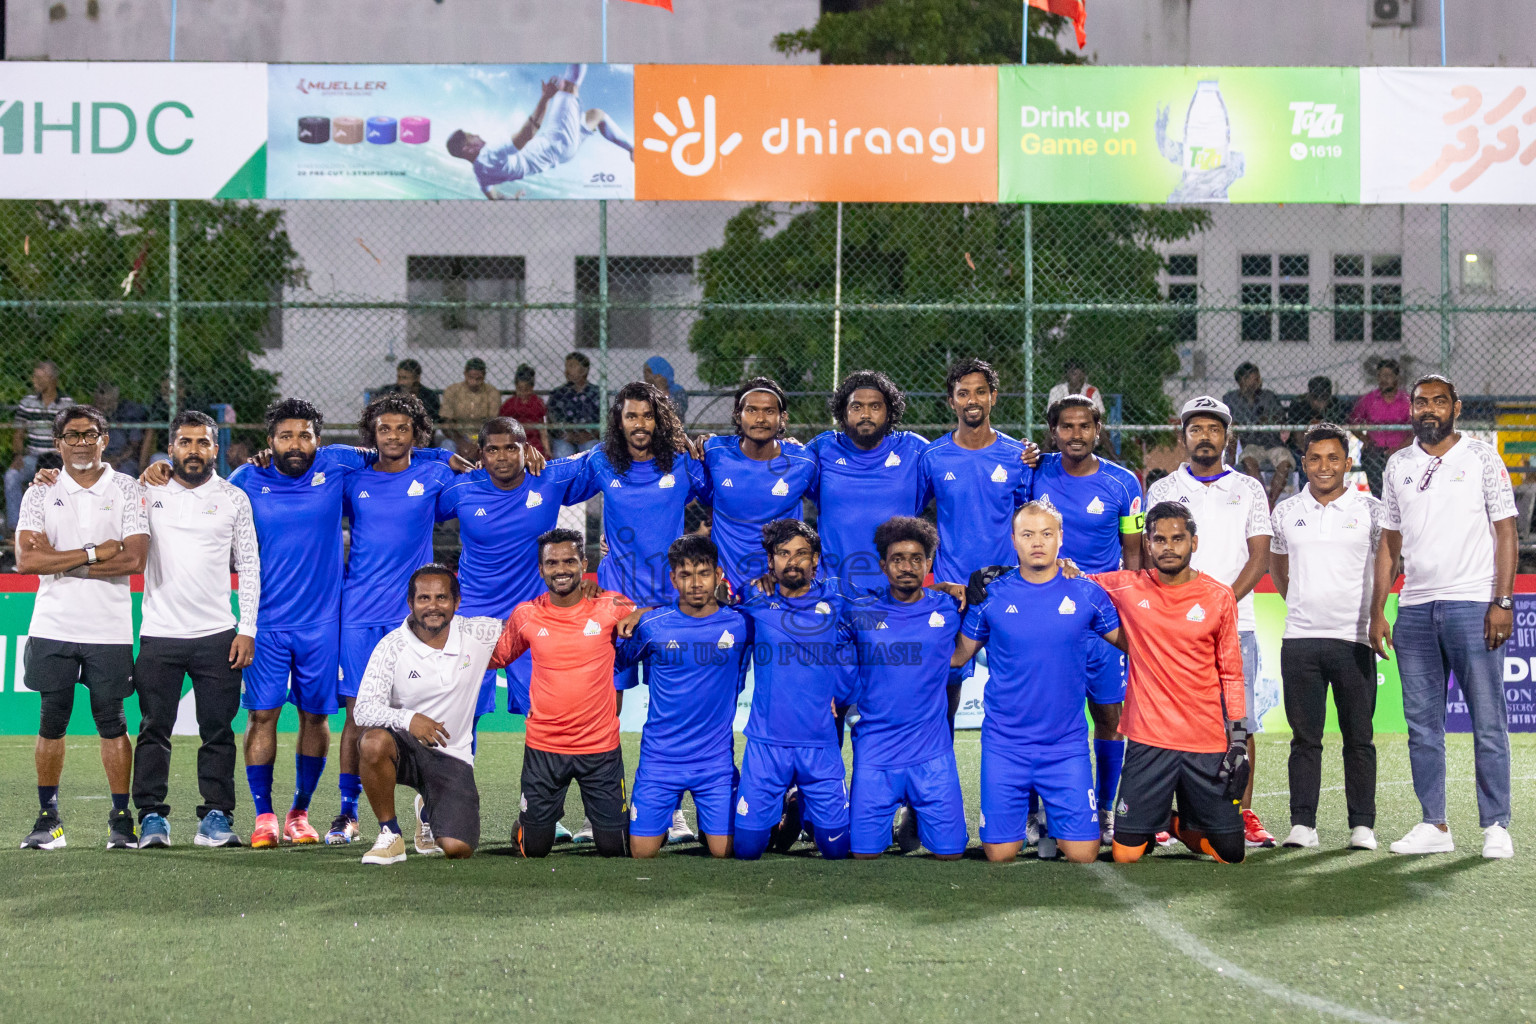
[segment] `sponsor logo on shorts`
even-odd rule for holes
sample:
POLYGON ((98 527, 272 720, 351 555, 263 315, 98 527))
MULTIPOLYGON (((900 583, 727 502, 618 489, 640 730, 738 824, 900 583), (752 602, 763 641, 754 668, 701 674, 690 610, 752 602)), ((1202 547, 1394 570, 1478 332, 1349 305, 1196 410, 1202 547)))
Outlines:
POLYGON ((740 797, 737 804, 736 810, 737 814, 745 816, 749 813, 749 807, 748 803, 744 797, 740 797))
POLYGON ((1123 799, 1121 799, 1117 806, 1116 811, 1117 814, 1124 815, 1129 813, 1129 809, 1127 801, 1123 799))

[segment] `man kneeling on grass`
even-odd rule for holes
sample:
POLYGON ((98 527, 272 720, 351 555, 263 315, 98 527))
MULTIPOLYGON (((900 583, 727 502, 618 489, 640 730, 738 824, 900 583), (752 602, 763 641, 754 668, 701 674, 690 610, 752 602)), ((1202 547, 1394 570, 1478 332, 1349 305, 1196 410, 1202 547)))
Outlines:
POLYGON ((380 824, 380 834, 372 849, 361 858, 364 864, 395 864, 407 859, 395 809, 396 783, 416 788, 419 826, 415 845, 418 854, 469 858, 478 844, 480 832, 479 798, 473 774, 473 722, 481 683, 503 625, 497 618, 456 616, 461 594, 456 576, 445 566, 433 563, 414 571, 408 583, 409 616, 404 624, 386 635, 372 651, 353 710, 360 730, 360 772, 367 798, 380 824))

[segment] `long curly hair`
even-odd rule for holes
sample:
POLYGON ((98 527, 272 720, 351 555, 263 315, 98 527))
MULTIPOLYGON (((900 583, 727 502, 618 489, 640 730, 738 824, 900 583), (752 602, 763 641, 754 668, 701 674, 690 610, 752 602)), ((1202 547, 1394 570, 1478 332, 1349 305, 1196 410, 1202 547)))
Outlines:
POLYGON ((626 401, 646 402, 650 404, 655 418, 655 429, 651 437, 650 452, 661 473, 671 472, 678 444, 684 437, 683 426, 669 397, 655 386, 643 381, 635 381, 627 384, 617 390, 611 397, 604 434, 604 451, 615 472, 621 475, 626 474, 632 466, 628 443, 623 431, 622 414, 626 401))
POLYGON ((366 406, 358 423, 360 445, 367 448, 376 448, 376 428, 379 417, 388 414, 406 415, 412 419, 414 442, 418 448, 430 445, 433 434, 433 423, 420 399, 414 395, 399 393, 387 393, 376 398, 366 406))
POLYGON ((837 426, 846 433, 847 427, 846 420, 847 406, 854 392, 860 389, 873 389, 882 393, 887 409, 887 418, 882 436, 898 431, 906 409, 906 400, 903 393, 890 377, 880 371, 860 370, 849 374, 839 385, 829 400, 829 409, 837 426))

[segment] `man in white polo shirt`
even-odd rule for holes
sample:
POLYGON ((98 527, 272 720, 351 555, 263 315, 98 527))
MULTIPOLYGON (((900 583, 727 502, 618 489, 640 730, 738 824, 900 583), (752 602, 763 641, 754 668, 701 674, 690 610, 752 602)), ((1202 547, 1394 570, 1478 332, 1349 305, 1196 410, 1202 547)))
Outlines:
POLYGON ((1258 726, 1255 693, 1260 665, 1252 591, 1268 570, 1271 527, 1268 498, 1261 482, 1222 463, 1232 419, 1228 405, 1213 397, 1201 396, 1190 400, 1182 407, 1180 436, 1190 460, 1148 488, 1147 507, 1162 501, 1179 501, 1189 508, 1200 529, 1200 542, 1191 563, 1194 568, 1231 587, 1237 600, 1239 638, 1245 677, 1249 760, 1252 768, 1241 802, 1246 844, 1255 847, 1274 847, 1275 841, 1251 808, 1253 781, 1256 771, 1256 747, 1253 736, 1258 726))
POLYGON ((128 802, 132 747, 126 735, 123 701, 133 690, 133 628, 129 575, 143 571, 149 542, 143 492, 137 481, 114 471, 102 461, 108 438, 106 418, 92 406, 75 406, 59 413, 52 426, 65 469, 53 484, 29 488, 23 500, 16 537, 17 571, 40 576, 25 655, 26 686, 41 693, 41 716, 35 758, 40 814, 22 849, 58 849, 67 845, 58 809, 58 789, 65 756, 64 740, 78 683, 87 686, 112 801, 107 849, 132 848, 137 843, 128 802))
POLYGON ((1299 493, 1278 503, 1272 514, 1270 576, 1288 608, 1280 655, 1285 709, 1293 733, 1288 768, 1292 828, 1282 846, 1318 848, 1316 822, 1328 688, 1332 686, 1342 739, 1345 791, 1351 848, 1375 849, 1376 752, 1372 737, 1377 685, 1375 663, 1368 641, 1376 554, 1386 509, 1380 500, 1345 486, 1350 467, 1349 436, 1339 425, 1324 422, 1309 428, 1301 442, 1302 464, 1308 483, 1299 493))
POLYGON ((1456 675, 1472 719, 1477 797, 1486 858, 1512 858, 1513 845, 1507 829, 1511 812, 1511 770, 1501 649, 1513 627, 1513 585, 1518 556, 1515 500, 1507 471, 1495 447, 1454 430, 1462 408, 1452 381, 1432 373, 1417 380, 1409 392, 1414 443, 1392 454, 1384 471, 1383 494, 1388 516, 1376 562, 1370 638, 1378 655, 1395 646, 1402 687, 1412 777, 1424 819, 1390 849, 1401 854, 1446 852, 1455 848, 1446 818, 1444 737, 1448 670, 1456 675), (1394 630, 1385 619, 1385 600, 1398 575, 1400 562, 1405 577, 1394 630))
POLYGON ((395 864, 407 857, 393 802, 397 783, 418 790, 417 814, 420 821, 424 810, 432 825, 418 828, 416 852, 456 859, 469 857, 478 845, 480 832, 479 799, 473 772, 473 727, 481 683, 504 624, 496 618, 456 616, 460 593, 457 577, 444 565, 433 563, 414 571, 408 583, 409 615, 404 624, 382 637, 369 659, 353 709, 360 730, 360 772, 367 797, 381 828, 373 848, 361 858, 363 864, 395 864))
POLYGON ((171 421, 169 449, 173 473, 170 482, 145 488, 151 534, 146 572, 140 647, 134 674, 142 718, 135 751, 133 795, 140 817, 140 848, 170 845, 167 796, 172 731, 186 676, 191 678, 201 742, 198 754, 198 780, 203 802, 198 808, 199 827, 194 843, 214 847, 242 845, 232 826, 236 753, 232 724, 241 703, 242 669, 252 661, 260 587, 258 547, 249 497, 213 472, 218 457, 217 426, 207 414, 188 409, 171 421), (238 574, 239 620, 230 608, 229 590, 231 564, 238 574))

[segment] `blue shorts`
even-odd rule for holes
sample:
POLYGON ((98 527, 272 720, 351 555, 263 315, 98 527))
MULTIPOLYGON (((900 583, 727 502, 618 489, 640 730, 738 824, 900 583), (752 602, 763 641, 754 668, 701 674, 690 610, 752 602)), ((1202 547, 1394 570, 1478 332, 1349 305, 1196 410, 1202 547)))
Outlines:
MULTIPOLYGON (((530 703, 531 669, 531 652, 526 652, 504 670, 507 679, 508 699, 508 712, 526 716, 530 703)), ((486 671, 482 681, 475 713, 477 718, 496 711, 497 670, 486 671)))
POLYGON ((735 815, 735 828, 757 831, 771 829, 782 817, 784 796, 792 786, 798 786, 805 801, 807 816, 816 827, 836 833, 849 827, 849 801, 841 752, 835 747, 781 746, 748 739, 743 753, 735 815))
POLYGON ((983 742, 980 775, 980 838, 983 843, 1004 844, 1024 841, 1030 791, 1038 794, 1046 812, 1048 834, 1061 841, 1099 841, 1100 837, 1093 773, 1087 744, 1072 744, 1063 748, 1034 748, 1029 750, 997 751, 983 742))
POLYGON ((306 713, 329 715, 338 711, 339 623, 333 622, 292 630, 258 629, 255 639, 253 663, 243 671, 242 706, 248 710, 271 710, 290 702, 306 713))
POLYGON ((955 754, 952 750, 925 762, 903 768, 883 769, 861 767, 855 748, 851 801, 851 849, 854 854, 881 854, 890 846, 893 814, 902 802, 909 802, 917 814, 919 836, 923 846, 936 855, 953 855, 963 853, 968 843, 968 832, 955 754))
POLYGON ((735 801, 739 776, 733 761, 714 764, 666 764, 642 757, 637 767, 630 798, 630 833, 637 836, 652 837, 665 835, 671 827, 674 811, 679 807, 685 791, 692 791, 700 832, 712 836, 730 836, 732 827, 732 808, 735 801))
POLYGON ((1127 687, 1127 661, 1124 653, 1100 637, 1090 637, 1087 661, 1087 683, 1088 701, 1103 705, 1122 703, 1125 699, 1127 687))
POLYGON ((340 657, 341 677, 338 687, 338 698, 355 698, 372 652, 382 638, 395 627, 383 625, 345 625, 340 628, 340 657))

